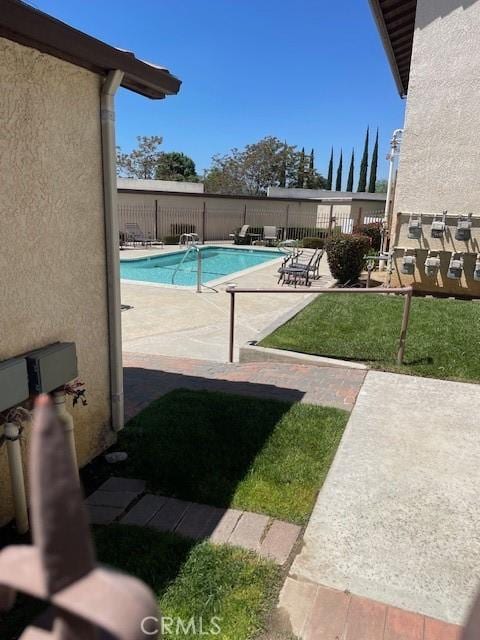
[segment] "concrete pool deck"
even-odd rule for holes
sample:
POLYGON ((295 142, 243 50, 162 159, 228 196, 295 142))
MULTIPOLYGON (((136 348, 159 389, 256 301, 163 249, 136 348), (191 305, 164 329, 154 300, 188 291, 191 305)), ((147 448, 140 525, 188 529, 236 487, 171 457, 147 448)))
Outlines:
MULTIPOLYGON (((242 275, 231 279, 227 276, 224 283, 216 286, 217 293, 205 288, 201 294, 186 288, 163 287, 159 285, 138 284, 122 281, 121 304, 133 307, 122 312, 123 349, 127 352, 192 358, 225 362, 228 356, 229 306, 231 297, 224 291, 228 283, 235 282, 238 286, 271 288, 276 286, 279 261, 273 261, 247 271, 242 275)), ((250 340, 255 340, 260 333, 293 309, 313 298, 315 291, 331 286, 333 281, 324 255, 320 264, 320 278, 312 284, 312 294, 254 295, 245 294, 237 297, 236 306, 236 358, 239 346, 250 340)), ((178 250, 178 246, 169 246, 162 249, 128 249, 121 252, 122 259, 161 255, 178 250)), ((232 248, 232 244, 223 243, 214 245, 232 248)))

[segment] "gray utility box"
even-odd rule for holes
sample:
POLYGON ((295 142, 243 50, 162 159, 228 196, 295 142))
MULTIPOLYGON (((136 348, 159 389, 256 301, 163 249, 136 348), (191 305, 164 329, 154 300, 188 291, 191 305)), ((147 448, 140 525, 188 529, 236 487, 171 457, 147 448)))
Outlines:
POLYGON ((0 412, 14 407, 25 401, 29 396, 29 392, 27 370, 27 364, 25 358, 15 358, 0 363, 0 412))
POLYGON ((75 343, 61 343, 59 342, 37 350, 24 354, 27 361, 30 393, 35 395, 41 393, 48 393, 60 387, 76 378, 78 374, 76 351, 75 343))

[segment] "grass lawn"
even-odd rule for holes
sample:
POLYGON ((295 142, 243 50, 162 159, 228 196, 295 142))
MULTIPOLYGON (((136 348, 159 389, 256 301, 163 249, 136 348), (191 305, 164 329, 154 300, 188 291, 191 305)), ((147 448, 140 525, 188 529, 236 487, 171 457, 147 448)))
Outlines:
MULTIPOLYGON (((210 626, 212 617, 216 616, 221 631, 216 635, 211 634, 205 636, 231 640, 246 640, 261 632, 276 599, 281 580, 280 570, 271 563, 260 559, 252 553, 227 546, 215 546, 205 542, 197 544, 174 535, 161 533, 151 529, 114 525, 95 529, 95 536, 98 555, 100 561, 134 575, 147 583, 157 596, 160 609, 164 617, 181 618, 185 625, 194 616, 197 633, 180 633, 182 638, 199 638, 199 618, 202 617, 204 633, 217 627, 210 626)), ((0 637, 4 640, 10 640, 16 637, 40 610, 38 604, 24 601, 23 605, 5 616, 4 622, 0 617, 0 637)), ((165 637, 178 637, 173 626, 170 633, 166 630, 165 637)))
POLYGON ((307 521, 333 458, 348 418, 348 413, 337 409, 289 403, 212 392, 179 390, 168 394, 152 404, 131 421, 120 435, 116 448, 128 452, 128 460, 112 467, 100 460, 94 468, 99 480, 112 474, 146 479, 149 491, 217 506, 229 506, 261 513, 300 524, 307 521))
POLYGON ((478 354, 480 343, 480 303, 442 299, 413 298, 406 346, 405 363, 401 368, 395 364, 403 307, 403 298, 390 296, 352 295, 321 295, 294 318, 260 342, 261 346, 344 359, 364 361, 374 368, 431 377, 480 382, 480 361, 478 354))

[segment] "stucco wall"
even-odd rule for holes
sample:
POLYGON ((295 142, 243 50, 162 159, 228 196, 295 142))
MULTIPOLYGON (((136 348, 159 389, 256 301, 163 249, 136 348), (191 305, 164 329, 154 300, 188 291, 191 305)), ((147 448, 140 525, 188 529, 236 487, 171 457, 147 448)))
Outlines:
MULTIPOLYGON (((408 247, 441 250, 442 269, 437 282, 424 277, 423 268, 426 251, 418 251, 416 276, 412 283, 420 290, 457 295, 480 295, 480 284, 473 280, 474 253, 478 248, 478 224, 474 224, 472 246, 454 241, 454 230, 446 235, 445 241, 431 241, 427 222, 424 232, 424 243, 408 240, 408 213, 440 213, 445 210, 454 215, 472 212, 476 215, 480 215, 480 182, 478 178, 480 157, 477 132, 480 126, 479 92, 480 64, 479 42, 480 24, 480 2, 467 3, 456 0, 442 0, 436 3, 429 0, 418 0, 416 23, 405 125, 405 131, 400 160, 395 202, 395 245, 404 248, 408 247), (446 275, 451 251, 465 251, 473 253, 465 257, 465 275, 460 282, 447 279, 446 275)), ((409 283, 412 279, 398 274, 398 282, 409 283)), ((452 230, 457 220, 451 220, 452 230)))
POLYGON ((479 148, 478 133, 480 126, 479 92, 480 64, 479 35, 480 31, 480 1, 470 4, 453 0, 418 0, 416 24, 405 125, 405 131, 400 160, 395 203, 395 211, 431 213, 447 210, 452 213, 480 212, 479 148))
MULTIPOLYGON (((109 400, 106 283, 99 107, 100 78, 96 75, 49 56, 0 38, 0 102, 1 142, 0 165, 0 301, 0 360, 60 340, 76 342, 80 377, 86 383, 89 405, 72 409, 76 425, 77 451, 80 464, 85 464, 111 439, 109 400)), ((12 516, 5 445, 0 450, 0 525, 12 516)))

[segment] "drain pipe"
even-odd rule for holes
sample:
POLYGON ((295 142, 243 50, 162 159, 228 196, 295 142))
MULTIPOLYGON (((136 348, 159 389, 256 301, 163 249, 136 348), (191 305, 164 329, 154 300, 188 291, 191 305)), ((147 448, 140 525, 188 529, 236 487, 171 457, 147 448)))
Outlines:
POLYGON ((105 232, 107 271, 108 316, 109 340, 111 410, 112 429, 117 432, 123 428, 124 421, 123 373, 122 362, 121 319, 120 279, 119 260, 119 231, 117 205, 115 122, 115 109, 114 102, 115 94, 123 79, 123 72, 119 70, 113 70, 108 73, 101 91, 101 124, 102 146, 104 201, 105 232))
POLYGON ((8 462, 11 482, 11 486, 17 532, 22 535, 28 531, 29 525, 24 475, 23 474, 23 469, 20 438, 20 426, 15 422, 6 422, 4 425, 4 435, 7 447, 8 462))
POLYGON ((76 452, 74 429, 74 423, 73 416, 67 411, 66 404, 66 394, 64 389, 60 388, 53 392, 54 409, 64 429, 69 447, 71 452, 72 459, 74 466, 78 474, 78 464, 76 452))

